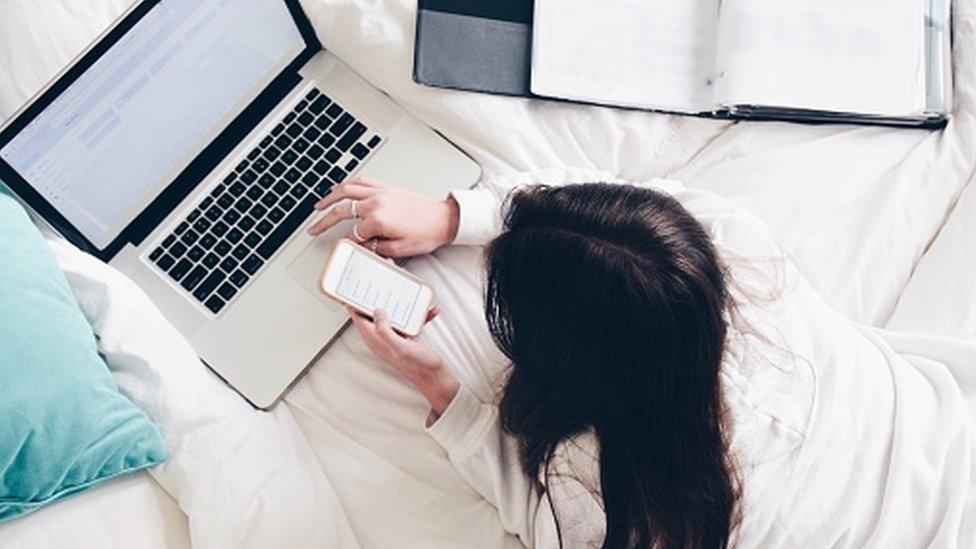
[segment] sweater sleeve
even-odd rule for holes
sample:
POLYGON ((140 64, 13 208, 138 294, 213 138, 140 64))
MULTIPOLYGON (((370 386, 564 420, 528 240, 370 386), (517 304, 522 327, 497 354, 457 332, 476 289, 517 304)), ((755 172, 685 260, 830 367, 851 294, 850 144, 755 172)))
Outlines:
POLYGON ((544 549, 560 547, 560 536, 564 547, 600 547, 605 533, 604 515, 598 492, 586 479, 598 478, 597 462, 590 451, 591 459, 580 459, 564 446, 555 453, 548 476, 538 481, 525 474, 520 461, 517 441, 501 430, 497 407, 483 403, 463 386, 441 417, 428 428, 428 432, 445 450, 458 472, 467 483, 498 510, 503 528, 527 546, 544 549))

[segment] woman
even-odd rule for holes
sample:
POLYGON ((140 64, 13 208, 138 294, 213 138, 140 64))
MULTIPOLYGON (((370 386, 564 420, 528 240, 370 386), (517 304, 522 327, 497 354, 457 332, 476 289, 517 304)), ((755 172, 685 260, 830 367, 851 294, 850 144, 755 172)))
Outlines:
POLYGON ((661 180, 637 186, 596 184, 455 192, 448 200, 434 201, 380 182, 354 181, 341 185, 318 206, 331 209, 311 230, 318 233, 343 220, 358 218, 350 235, 392 258, 423 254, 449 244, 487 244, 486 313, 490 334, 511 363, 496 402, 483 402, 461 385, 436 351, 395 333, 381 310, 373 322, 354 314, 354 321, 368 346, 417 387, 431 406, 428 429, 469 485, 498 509, 503 528, 536 547, 973 547, 976 542, 976 375, 976 346, 893 334, 853 324, 828 306, 785 260, 761 221, 713 195, 661 180))
MULTIPOLYGON (((718 376, 726 335, 725 313, 729 304, 723 268, 707 234, 676 200, 659 191, 631 186, 595 184, 556 188, 532 187, 512 195, 502 233, 488 245, 487 317, 493 338, 513 364, 498 407, 479 403, 458 381, 436 353, 394 332, 385 313, 377 310, 375 323, 355 314, 353 320, 372 350, 395 367, 423 393, 431 406, 430 433, 447 449, 461 473, 480 474, 486 461, 495 463, 500 483, 511 475, 506 462, 516 447, 527 479, 506 488, 498 505, 534 515, 536 545, 576 547, 720 547, 728 544, 736 516, 736 481, 723 432, 724 416, 718 376), (526 482, 538 477, 538 487, 526 482)), ((498 202, 488 190, 456 192, 446 201, 434 201, 389 185, 362 180, 345 183, 318 205, 321 210, 339 204, 311 229, 316 234, 354 215, 362 219, 349 236, 373 243, 378 252, 391 258, 425 254, 450 243, 479 244, 496 229, 498 202)))

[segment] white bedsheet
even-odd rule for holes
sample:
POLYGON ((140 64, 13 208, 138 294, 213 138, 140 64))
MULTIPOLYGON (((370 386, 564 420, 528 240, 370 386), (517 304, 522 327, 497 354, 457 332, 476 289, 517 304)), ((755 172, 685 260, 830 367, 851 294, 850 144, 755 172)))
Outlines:
MULTIPOLYGON (((970 2, 956 3, 957 111, 948 130, 937 132, 834 126, 813 127, 782 124, 745 124, 480 95, 419 87, 410 81, 415 3, 409 0, 304 0, 324 43, 365 77, 477 158, 489 176, 560 164, 605 169, 629 180, 668 175, 725 195, 762 217, 813 284, 835 308, 858 320, 879 325, 886 323, 923 252, 929 246, 973 171, 976 152, 974 113, 976 7, 970 2)), ((418 395, 368 355, 357 336, 345 335, 288 397, 284 407, 297 422, 339 498, 355 537, 364 547, 409 546, 515 546, 515 541, 502 533, 490 506, 467 489, 419 428, 425 409, 418 395)), ((0 3, 0 117, 9 115, 125 7, 127 0, 6 0, 0 3)), ((136 477, 55 505, 21 522, 0 526, 0 544, 13 539, 85 546, 85 540, 116 540, 116 546, 126 545, 124 531, 114 523, 86 518, 112 506, 139 509, 126 527, 172 541, 186 530, 185 518, 164 510, 161 519, 140 501, 152 488, 131 486, 151 482, 145 477, 136 477), (87 504, 97 498, 112 499, 111 506, 87 504), (58 510, 69 505, 79 512, 69 514, 58 510)), ((415 263, 417 273, 438 285, 446 312, 438 324, 452 323, 453 332, 439 328, 446 354, 457 357, 464 383, 485 388, 485 375, 499 366, 499 357, 489 348, 474 352, 460 341, 479 337, 480 304, 470 298, 476 290, 476 250, 451 249, 415 263)), ((967 220, 955 222, 965 228, 956 249, 965 250, 967 220)), ((186 494, 176 494, 192 517, 186 494)), ((213 474, 232 474, 217 466, 213 474)))

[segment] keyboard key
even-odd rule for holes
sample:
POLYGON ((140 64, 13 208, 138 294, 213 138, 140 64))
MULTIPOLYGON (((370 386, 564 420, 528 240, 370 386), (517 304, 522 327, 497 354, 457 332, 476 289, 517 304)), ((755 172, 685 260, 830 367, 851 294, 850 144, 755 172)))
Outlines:
POLYGON ((254 171, 249 169, 242 174, 241 180, 245 184, 250 184, 257 180, 257 175, 254 171))
POLYGON ((274 182, 275 178, 269 174, 264 174, 259 178, 258 183, 262 188, 266 189, 270 187, 274 182))
POLYGON ((326 130, 332 121, 328 116, 323 115, 320 116, 314 121, 313 126, 321 130, 326 130))
POLYGON ((352 148, 350 152, 354 156, 358 159, 361 160, 366 157, 369 153, 369 149, 360 143, 356 143, 352 148))
POLYGON ((201 266, 197 266, 182 280, 181 284, 186 290, 191 291, 207 276, 207 270, 201 266))
POLYGON ((179 258, 183 256, 187 251, 187 247, 182 244, 181 242, 177 242, 169 249, 169 253, 175 258, 179 258))
POLYGON ((232 253, 234 257, 239 260, 242 260, 248 257, 249 250, 244 244, 240 244, 236 247, 235 247, 232 253))
POLYGON ((212 313, 217 314, 222 309, 225 304, 225 302, 215 295, 209 298, 205 303, 205 305, 212 313))
POLYGON ((266 260, 270 259, 274 254, 297 230, 313 211, 314 205, 317 200, 314 195, 307 195, 297 206, 267 238, 256 250, 257 254, 266 260))
POLYGON ((284 164, 289 165, 293 164, 298 158, 298 154, 291 150, 284 152, 281 160, 284 164))
POLYGON ((329 129, 329 133, 337 137, 341 135, 353 124, 354 119, 349 113, 344 113, 341 117, 332 124, 329 129))
POLYGON ((149 256, 149 260, 154 262, 163 255, 164 251, 162 247, 158 247, 152 251, 149 256))
POLYGON ((228 301, 236 294, 237 290, 232 284, 225 282, 216 292, 224 299, 228 301))
POLYGON ((289 188, 289 185, 283 181, 280 181, 273 186, 272 191, 278 194, 278 195, 282 195, 286 193, 289 188))
POLYGON ((297 152, 302 153, 308 149, 310 145, 308 141, 303 138, 298 138, 293 145, 293 149, 297 152))
POLYGON ((286 125, 290 124, 296 117, 297 116, 294 112, 290 112, 284 117, 283 122, 286 125))
POLYGON ((343 110, 338 104, 334 103, 324 112, 331 118, 334 119, 344 112, 343 110))
POLYGON ((353 159, 346 164, 344 168, 346 171, 351 172, 357 168, 359 164, 359 160, 353 159))
POLYGON ((275 161, 281 154, 281 150, 276 147, 272 146, 265 150, 262 157, 269 162, 275 161))
POLYGON ((327 148, 331 146, 336 141, 335 137, 328 133, 324 133, 318 140, 318 143, 323 147, 327 148))
POLYGON ((230 173, 223 179, 223 183, 226 185, 230 185, 236 178, 236 174, 234 173, 230 173))
POLYGON ((379 145, 381 139, 379 136, 375 135, 369 140, 368 144, 368 148, 375 149, 377 145, 379 145))
POLYGON ((255 219, 261 219, 267 212, 267 208, 258 202, 251 210, 250 215, 255 219))
POLYGON ((223 194, 218 200, 217 204, 220 208, 227 209, 233 204, 234 200, 234 196, 228 193, 223 194))
POLYGON ((231 185, 228 189, 230 194, 237 197, 243 194, 246 190, 246 186, 239 182, 235 182, 235 183, 231 185))
POLYGON ((307 108, 309 104, 308 101, 302 100, 296 106, 293 110, 297 112, 303 111, 307 108))
POLYGON ((244 242, 247 246, 251 248, 255 248, 262 240, 260 235, 255 232, 251 232, 245 237, 244 242))
POLYGON ((219 219, 223 212, 221 208, 215 205, 208 210, 205 214, 208 220, 215 221, 219 219))
POLYGON ((174 233, 179 236, 180 235, 181 235, 189 228, 189 224, 186 222, 182 222, 174 229, 174 233))
POLYGON ((209 233, 201 237, 199 244, 203 249, 208 250, 213 248, 217 241, 216 237, 209 233))
POLYGON ((214 200, 212 197, 208 196, 202 201, 198 207, 200 211, 203 211, 210 207, 213 204, 214 200))
POLYGON ((221 241, 216 245, 215 249, 215 253, 219 256, 225 256, 230 253, 232 248, 230 244, 225 241, 221 241))
POLYGON ((251 217, 246 215, 239 221, 238 226, 241 230, 246 231, 250 230, 257 222, 251 217))
POLYGON ((192 266, 192 263, 186 259, 182 259, 169 271, 169 275, 177 282, 185 276, 192 266))
POLYGON ((279 177, 287 170, 287 166, 281 162, 276 162, 270 169, 271 173, 279 177))
POLYGON ((308 187, 313 187, 319 182, 320 178, 314 173, 309 172, 301 180, 304 185, 308 187))
POLYGON ((295 200, 289 196, 283 196, 279 203, 280 206, 283 210, 288 211, 292 210, 296 204, 295 200))
MULTIPOLYGON (((279 136, 275 142, 275 145, 283 151, 288 149, 293 141, 288 135, 284 134, 279 136)), ((299 128, 299 133, 301 130, 299 128)))
POLYGON ((317 98, 317 97, 321 95, 321 92, 316 88, 312 88, 305 98, 306 100, 310 101, 317 98))
POLYGON ((169 235, 163 240, 162 245, 164 248, 168 248, 175 240, 175 236, 171 234, 172 235, 169 235))
MULTIPOLYGON (((240 173, 242 172, 248 167, 249 163, 247 160, 242 160, 235 168, 235 172, 240 173)), ((225 181, 226 183, 226 178, 225 181)))
POLYGON ((255 161, 252 165, 252 169, 258 174, 263 172, 271 165, 268 161, 263 158, 259 158, 259 159, 255 161))
POLYGON ((301 157, 298 161, 295 166, 299 171, 304 172, 308 171, 312 165, 312 160, 306 157, 301 157))
POLYGON ((333 163, 337 162, 341 158, 342 154, 339 150, 334 148, 329 150, 325 157, 328 162, 333 163))
POLYGON ((273 140, 273 136, 266 136, 259 144, 262 149, 267 147, 271 144, 273 140))
POLYGON ((226 237, 227 241, 232 244, 237 244, 244 236, 242 232, 236 228, 232 228, 226 237))
POLYGON ((290 194, 297 199, 300 199, 307 193, 308 189, 306 186, 300 185, 296 185, 290 190, 290 194))
POLYGON ((215 271, 209 274, 194 292, 194 297, 201 301, 205 300, 217 287, 225 278, 224 274, 220 271, 215 271))
POLYGON ((200 233, 206 232, 211 226, 211 222, 206 219, 199 219, 193 226, 194 230, 200 233))
POLYGON ((204 250, 199 246, 195 246, 189 250, 187 254, 187 258, 195 262, 200 260, 204 255, 204 250))
POLYGON ((317 194, 320 198, 327 194, 329 190, 332 185, 328 180, 323 180, 313 188, 313 192, 317 194))
POLYGON ((238 269, 233 273, 230 277, 231 282, 239 288, 243 287, 248 281, 249 277, 245 273, 238 269))
MULTIPOLYGON (((226 185, 218 185, 209 193, 209 197, 215 199, 223 193, 226 189, 226 185)), ((233 178, 234 177, 233 173, 230 177, 233 178)))
POLYGON ((307 151, 306 155, 314 161, 317 160, 323 156, 325 151, 322 147, 317 144, 315 144, 307 151))
POLYGON ((271 132, 272 136, 277 136, 283 132, 285 128, 284 124, 279 123, 273 128, 271 132))
POLYGON ((356 122, 349 131, 345 133, 335 146, 342 151, 346 151, 350 149, 366 131, 366 128, 362 123, 356 122))
POLYGON ((175 262, 174 258, 168 254, 163 256, 157 261, 157 265, 164 271, 168 271, 172 266, 175 262))
POLYGON ((318 161, 313 168, 313 169, 316 174, 323 176, 327 173, 330 168, 330 164, 323 161, 318 161))
POLYGON ((253 201, 252 201, 246 197, 242 197, 235 203, 234 207, 237 211, 243 214, 249 210, 253 204, 253 201))
POLYGON ((219 264, 220 260, 218 256, 213 253, 209 253, 203 258, 202 264, 208 268, 213 269, 219 264))
POLYGON ((222 237, 229 229, 228 225, 223 222, 219 221, 213 226, 212 230, 213 234, 218 237, 222 237))
POLYGON ((273 223, 277 223, 282 220, 285 216, 284 212, 280 208, 275 208, 268 213, 268 217, 273 223))
POLYGON ((310 141, 315 141, 319 137, 320 137, 322 132, 313 126, 307 128, 303 135, 304 135, 304 138, 310 141))
POLYGON ((231 209, 226 211, 222 219, 229 225, 233 226, 240 218, 240 214, 235 210, 231 209))
POLYGON ((228 273, 230 273, 234 271, 239 263, 237 260, 232 257, 226 257, 220 264, 221 268, 228 273))
POLYGON ((252 186, 254 187, 249 188, 245 196, 252 200, 256 200, 260 198, 260 196, 264 194, 262 188, 257 186, 252 186))
POLYGON ((304 126, 308 126, 313 123, 314 118, 311 114, 307 112, 303 112, 302 114, 298 116, 298 122, 304 126))
POLYGON ((284 177, 288 182, 293 183, 297 182, 301 178, 301 173, 293 168, 286 172, 284 177))
POLYGON ((329 172, 328 176, 331 180, 337 184, 342 182, 346 178, 348 174, 342 169, 338 167, 335 167, 329 172))
POLYGON ((199 233, 191 229, 184 233, 180 240, 185 244, 189 246, 193 245, 199 238, 199 233))
POLYGON ((310 104, 309 109, 312 113, 316 114, 320 114, 328 105, 330 101, 326 96, 320 96, 310 104))
POLYGON ((250 275, 254 275, 261 267, 265 263, 255 255, 251 255, 241 266, 242 269, 250 275))
POLYGON ((299 137, 303 133, 304 129, 302 125, 297 123, 292 123, 286 130, 286 134, 292 138, 299 137))
POLYGON ((276 204, 278 199, 276 195, 272 192, 267 192, 261 199, 261 204, 268 208, 272 207, 276 204))
POLYGON ((256 230, 263 235, 267 235, 269 233, 273 230, 273 225, 266 220, 262 220, 256 225, 256 230))
POLYGON ((200 217, 201 213, 198 209, 194 209, 189 215, 187 218, 187 222, 192 223, 194 222, 200 217))
POLYGON ((252 161, 259 156, 261 152, 259 148, 254 149, 248 153, 247 158, 248 160, 252 161))

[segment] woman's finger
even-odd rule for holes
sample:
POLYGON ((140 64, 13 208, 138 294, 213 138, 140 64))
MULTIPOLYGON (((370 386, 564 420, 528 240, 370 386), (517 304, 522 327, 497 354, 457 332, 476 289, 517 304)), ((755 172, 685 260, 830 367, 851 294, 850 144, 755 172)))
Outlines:
POLYGON ((362 200, 371 196, 377 191, 377 188, 356 183, 352 181, 347 181, 333 187, 330 193, 328 194, 315 204, 315 209, 319 210, 323 210, 345 199, 362 200))
POLYGON ((395 349, 402 346, 405 341, 405 339, 394 331, 392 325, 389 315, 383 309, 377 309, 374 313, 374 318, 375 332, 381 341, 383 341, 387 346, 395 349))
POLYGON ((432 306, 428 311, 427 317, 425 321, 425 324, 430 322, 436 318, 440 313, 440 309, 436 306, 432 306))
MULTIPOLYGON (((353 219, 352 200, 347 200, 332 207, 322 218, 317 221, 308 229, 308 233, 314 236, 326 231, 343 221, 353 219)), ((360 216, 359 205, 361 202, 357 206, 355 214, 360 216)))
POLYGON ((351 240, 363 243, 376 238, 381 238, 384 236, 379 225, 373 217, 365 217, 355 226, 355 230, 351 229, 345 236, 351 240))
POLYGON ((380 339, 378 335, 375 323, 367 317, 350 307, 346 307, 354 325, 368 347, 376 353, 381 354, 388 351, 388 347, 385 342, 380 339))
POLYGON ((369 187, 378 188, 386 188, 391 186, 384 182, 368 178, 362 177, 358 177, 348 180, 348 183, 353 184, 361 185, 369 187))

